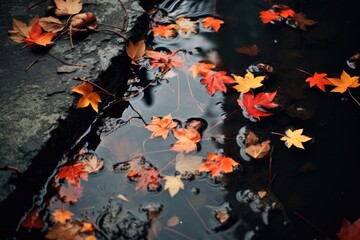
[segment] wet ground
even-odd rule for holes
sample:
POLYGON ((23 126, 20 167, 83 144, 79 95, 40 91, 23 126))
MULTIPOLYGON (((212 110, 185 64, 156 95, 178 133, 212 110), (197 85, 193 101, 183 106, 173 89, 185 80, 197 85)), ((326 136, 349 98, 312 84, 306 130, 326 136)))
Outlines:
MULTIPOLYGON (((161 1, 149 16, 149 31, 145 38, 147 48, 156 51, 178 51, 173 55, 184 61, 183 67, 172 67, 170 71, 154 67, 148 56, 141 59, 138 65, 131 65, 124 99, 104 108, 91 126, 64 154, 48 182, 19 222, 17 237, 21 239, 58 235, 61 229, 74 230, 79 237, 95 236, 99 239, 336 239, 336 234, 340 229, 343 218, 353 221, 360 217, 359 199, 354 192, 356 188, 358 163, 356 150, 359 143, 356 137, 359 133, 359 106, 347 92, 341 94, 308 87, 306 72, 328 73, 330 77, 339 76, 344 69, 353 76, 359 76, 359 68, 351 69, 346 61, 358 51, 359 37, 353 35, 358 22, 354 6, 342 5, 334 1, 289 1, 280 2, 318 22, 302 30, 283 23, 263 24, 259 18, 259 12, 268 9, 278 2, 260 1, 161 1), (254 73, 267 76, 264 86, 254 92, 278 92, 275 101, 278 106, 270 116, 262 117, 260 121, 245 115, 237 103, 240 94, 229 86, 226 93, 216 92, 212 96, 200 82, 201 76, 194 77, 189 68, 203 60, 214 63, 216 70, 242 76, 261 63, 272 67, 274 71, 254 73), (201 141, 186 155, 173 149, 178 138, 171 133, 167 138, 150 138, 151 132, 144 127, 151 122, 153 116, 164 117, 170 113, 180 128, 188 129, 192 122, 200 125, 201 141), (192 163, 206 158, 210 152, 230 157, 240 164, 227 173, 214 177, 204 172, 182 172, 179 164, 185 162, 188 170, 194 170, 192 163), (179 32, 172 37, 153 36, 152 29, 159 24, 170 25, 182 17, 198 22, 192 26, 197 30, 186 34, 179 32), (270 149, 261 159, 254 159, 244 152, 244 142, 251 130, 263 141, 271 140, 270 149), (305 149, 287 148, 276 133, 283 133, 288 129, 304 129, 303 134, 312 137, 311 141, 304 143, 305 149), (88 177, 77 175, 63 179, 60 174, 67 167, 79 166, 88 159, 93 159, 96 163, 88 177), (174 195, 169 194, 166 178, 179 176, 184 186, 174 195), (210 15, 224 21, 218 32, 205 27, 201 21, 210 15), (54 211, 71 211, 75 215, 66 223, 54 221, 54 211), (251 56, 240 53, 235 49, 255 44, 260 50, 258 54, 251 56), (81 231, 86 223, 92 224, 91 230, 81 231), (29 230, 29 217, 36 215, 30 222, 33 229, 29 230)), ((352 97, 359 99, 359 89, 351 89, 352 97)), ((169 66, 162 59, 157 66, 169 66)), ((123 94, 123 88, 117 94, 123 94)))

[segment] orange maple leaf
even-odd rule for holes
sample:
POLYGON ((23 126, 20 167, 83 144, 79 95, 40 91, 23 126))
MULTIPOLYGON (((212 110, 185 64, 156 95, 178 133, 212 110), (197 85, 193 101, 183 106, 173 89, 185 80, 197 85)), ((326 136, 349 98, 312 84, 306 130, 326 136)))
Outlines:
POLYGON ((161 70, 165 70, 172 67, 176 68, 180 68, 184 66, 184 62, 181 57, 175 55, 178 51, 171 52, 167 53, 157 52, 158 51, 147 50, 146 53, 147 56, 153 60, 150 60, 151 66, 151 68, 155 68, 157 67, 161 70))
POLYGON ((55 34, 55 33, 46 32, 44 33, 39 23, 38 22, 34 24, 29 32, 29 37, 23 39, 27 46, 31 46, 38 45, 45 46, 50 44, 54 44, 55 43, 51 41, 55 34))
POLYGON ((58 222, 62 224, 65 224, 68 220, 72 220, 71 219, 74 214, 68 210, 58 210, 60 209, 56 210, 52 213, 53 218, 52 221, 54 222, 58 222))
POLYGON ((354 76, 352 77, 347 73, 343 70, 343 71, 340 78, 328 78, 329 81, 336 87, 330 91, 332 92, 336 92, 343 93, 350 88, 356 88, 360 86, 359 81, 359 76, 354 76))
POLYGON ((229 84, 236 83, 236 81, 232 78, 228 76, 225 75, 228 74, 224 71, 214 72, 216 71, 211 71, 211 72, 207 74, 204 78, 201 79, 201 84, 207 85, 206 88, 210 95, 213 96, 216 91, 220 91, 226 93, 227 89, 225 85, 225 84, 229 84))
POLYGON ((282 10, 279 12, 279 15, 284 18, 293 17, 295 14, 295 10, 294 12, 291 8, 287 8, 282 10))
POLYGON ((345 218, 344 217, 340 231, 336 234, 339 238, 341 240, 358 240, 360 235, 360 218, 353 222, 355 223, 351 224, 351 222, 345 218))
POLYGON ((155 27, 152 29, 154 37, 160 35, 160 36, 165 38, 172 37, 176 34, 176 30, 177 26, 176 24, 171 24, 169 25, 159 25, 155 27))
POLYGON ((168 135, 170 129, 172 129, 176 127, 177 126, 177 122, 175 122, 172 120, 171 113, 170 113, 162 118, 161 118, 154 116, 152 118, 152 124, 149 124, 145 126, 147 129, 153 132, 150 138, 154 138, 158 136, 160 136, 164 139, 166 139, 168 135))
POLYGON ((260 16, 259 16, 261 19, 264 25, 265 24, 266 24, 272 21, 279 21, 279 14, 274 12, 275 11, 268 10, 264 10, 266 11, 260 11, 260 16))
POLYGON ((142 38, 142 40, 140 40, 134 44, 134 43, 131 42, 133 41, 129 41, 128 45, 126 46, 126 50, 127 54, 130 58, 132 60, 131 62, 132 64, 136 64, 137 61, 140 60, 145 53, 145 47, 146 49, 145 42, 142 38))
POLYGON ((201 141, 201 136, 199 132, 192 128, 176 128, 178 129, 173 129, 174 136, 179 140, 175 143, 171 149, 171 150, 179 152, 183 152, 184 151, 187 153, 193 151, 197 149, 197 143, 201 141))
POLYGON ((211 28, 213 28, 215 32, 219 32, 218 31, 220 28, 221 24, 225 23, 222 20, 211 17, 207 17, 202 20, 202 21, 205 28, 213 27, 211 28))
POLYGON ((82 95, 82 96, 79 100, 77 106, 77 108, 83 108, 89 106, 91 103, 91 107, 97 112, 98 112, 98 103, 101 102, 101 99, 98 93, 94 92, 93 91, 93 86, 89 83, 85 81, 84 80, 83 84, 75 86, 72 90, 74 92, 76 92, 82 95))
POLYGON ((192 72, 194 78, 195 78, 199 75, 206 76, 210 71, 211 73, 211 69, 215 67, 215 64, 202 62, 198 62, 197 64, 192 66, 190 69, 192 72))
POLYGON ((80 178, 87 181, 88 177, 88 174, 86 170, 85 171, 86 163, 75 163, 77 164, 66 166, 64 166, 60 168, 60 172, 56 175, 55 174, 55 178, 60 179, 64 179, 66 180, 68 184, 73 184, 77 186, 80 186, 80 178))
POLYGON ((240 164, 233 159, 229 157, 226 157, 220 154, 210 153, 207 154, 207 159, 201 163, 202 164, 198 167, 198 171, 203 172, 210 172, 210 173, 212 177, 216 176, 220 176, 223 173, 228 173, 233 171, 233 167, 238 165, 240 164))
POLYGON ((325 85, 334 85, 326 78, 327 74, 328 73, 317 73, 316 71, 312 77, 309 77, 304 81, 309 82, 310 86, 311 87, 315 86, 315 85, 320 89, 325 92, 325 85))

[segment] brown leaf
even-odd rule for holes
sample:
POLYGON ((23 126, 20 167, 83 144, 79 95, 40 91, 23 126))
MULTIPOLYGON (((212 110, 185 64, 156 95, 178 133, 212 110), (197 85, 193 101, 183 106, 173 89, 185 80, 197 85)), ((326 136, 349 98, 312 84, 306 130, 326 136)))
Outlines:
POLYGON ((245 148, 245 152, 252 157, 256 159, 259 159, 264 157, 269 153, 270 149, 270 140, 265 140, 267 141, 263 141, 263 142, 251 145, 245 148))
POLYGON ((265 197, 267 194, 267 192, 265 191, 258 191, 258 193, 257 191, 258 195, 261 199, 265 197))
POLYGON ((173 227, 179 224, 180 223, 180 219, 176 216, 172 216, 172 217, 168 219, 167 224, 168 227, 173 227))
POLYGON ((63 30, 65 26, 64 25, 59 19, 51 16, 47 17, 44 17, 39 19, 39 23, 42 28, 47 32, 50 32, 55 33, 59 32, 63 30))
POLYGON ((305 31, 306 30, 306 26, 310 26, 315 24, 318 22, 307 18, 305 14, 301 13, 296 13, 293 17, 288 20, 290 22, 289 25, 296 27, 297 27, 305 31), (295 26, 294 25, 295 23, 295 26))
POLYGON ((58 16, 66 16, 79 13, 82 9, 82 2, 79 0, 54 0, 56 6, 55 13, 58 16))
POLYGON ((237 52, 241 54, 249 55, 250 56, 254 56, 258 55, 258 54, 260 50, 257 46, 258 45, 252 45, 248 46, 243 46, 235 49, 236 51, 237 52))
POLYGON ((39 21, 39 17, 37 15, 31 20, 30 21, 28 26, 20 20, 13 18, 13 29, 9 30, 8 32, 10 35, 10 39, 14 41, 15 42, 19 43, 23 42, 24 37, 25 38, 30 38, 29 33, 31 30, 34 24, 38 22, 39 21))
POLYGON ((88 173, 91 173, 99 171, 103 167, 104 163, 104 161, 103 159, 99 159, 96 155, 92 154, 88 154, 84 162, 86 164, 85 169, 88 173))
POLYGON ((132 61, 131 63, 134 64, 136 64, 137 61, 140 60, 145 53, 145 41, 143 40, 141 40, 134 44, 130 41, 129 42, 129 43, 126 47, 126 51, 128 56, 129 56, 132 61))

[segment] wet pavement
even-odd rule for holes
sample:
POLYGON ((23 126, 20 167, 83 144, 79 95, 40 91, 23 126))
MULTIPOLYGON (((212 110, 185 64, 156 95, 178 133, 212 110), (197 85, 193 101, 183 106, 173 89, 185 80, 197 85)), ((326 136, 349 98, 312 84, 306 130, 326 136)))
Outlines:
MULTIPOLYGON (((12 17, 27 23, 35 16, 44 17, 46 8, 49 3, 45 1, 29 9, 36 1, 19 0, 15 2, 9 1, 0 1, 1 32, 0 87, 1 104, 0 109, 0 189, 0 199, 2 215, 1 219, 2 231, 7 229, 8 225, 17 220, 16 208, 21 212, 25 207, 29 196, 40 189, 57 163, 55 159, 65 151, 92 122, 96 115, 92 109, 88 108, 77 110, 76 106, 78 95, 72 94, 71 89, 81 82, 73 79, 79 77, 95 81, 108 89, 114 89, 114 80, 120 81, 123 69, 121 65, 128 64, 126 59, 122 56, 126 40, 115 34, 103 33, 91 33, 84 38, 74 42, 74 48, 71 47, 70 40, 66 34, 45 51, 28 47, 24 48, 24 44, 11 41, 7 33, 12 27, 12 17), (12 217, 3 212, 11 211, 12 217), (73 66, 75 64, 84 66, 73 66)), ((119 1, 103 0, 96 4, 88 4, 83 6, 82 12, 93 12, 99 22, 123 27, 125 15, 119 1)), ((132 30, 139 19, 144 13, 144 9, 134 0, 123 0, 129 18, 127 30, 120 33, 130 37, 139 33, 132 30)), ((106 29, 102 25, 99 29, 106 29)))

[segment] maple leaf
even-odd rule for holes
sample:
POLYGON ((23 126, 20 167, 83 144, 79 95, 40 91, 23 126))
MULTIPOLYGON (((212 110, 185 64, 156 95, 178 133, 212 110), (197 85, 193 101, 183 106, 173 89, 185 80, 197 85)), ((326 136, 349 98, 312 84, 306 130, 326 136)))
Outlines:
POLYGON ((287 19, 287 24, 294 27, 299 28, 305 31, 306 30, 306 26, 310 26, 315 24, 318 22, 307 18, 305 14, 301 13, 297 13, 292 16, 292 18, 287 19))
POLYGON ((83 222, 83 225, 80 231, 81 232, 92 232, 94 231, 94 227, 91 223, 85 222, 83 222))
POLYGON ((93 91, 93 86, 89 83, 85 81, 82 81, 84 82, 80 85, 75 86, 71 91, 76 92, 82 95, 82 96, 79 100, 77 106, 77 108, 83 108, 89 106, 90 104, 92 108, 97 112, 98 112, 98 103, 101 102, 101 99, 98 93, 94 92, 93 91))
POLYGON ((34 209, 34 210, 27 214, 25 219, 22 223, 21 226, 25 228, 38 229, 42 229, 45 225, 39 213, 39 209, 37 208, 34 209))
POLYGON ((203 172, 210 172, 210 173, 212 177, 219 176, 223 173, 228 173, 233 172, 233 167, 238 165, 240 164, 233 159, 232 158, 223 156, 222 154, 208 153, 207 155, 207 159, 201 163, 202 164, 198 167, 198 171, 203 172))
POLYGON ((319 89, 320 89, 325 92, 326 92, 325 87, 325 85, 334 85, 326 78, 327 74, 328 73, 319 73, 315 72, 313 76, 309 77, 304 81, 309 82, 311 88, 312 87, 316 85, 319 89))
POLYGON ((265 78, 265 76, 260 76, 254 77, 254 74, 250 72, 247 72, 244 77, 238 76, 233 74, 233 76, 237 84, 238 85, 233 86, 233 88, 237 90, 239 92, 245 93, 253 89, 263 86, 263 84, 261 83, 265 78))
POLYGON ((201 163, 203 159, 201 156, 197 156, 193 155, 185 154, 183 152, 179 152, 176 156, 175 165, 175 169, 181 174, 185 174, 190 173, 194 174, 198 167, 201 163))
POLYGON ((77 186, 80 186, 80 182, 79 178, 80 178, 87 181, 88 177, 88 173, 85 171, 86 163, 77 163, 73 165, 65 166, 61 167, 59 172, 56 176, 55 174, 55 178, 60 179, 64 179, 66 180, 68 184, 73 184, 77 186))
POLYGON ((168 137, 169 131, 177 126, 177 122, 175 122, 172 120, 171 113, 170 113, 162 118, 161 118, 154 116, 152 118, 152 124, 147 124, 145 127, 149 130, 153 132, 150 137, 150 138, 154 138, 158 136, 160 136, 164 139, 166 139, 168 137))
POLYGON ((24 37, 25 38, 29 38, 29 30, 30 32, 34 24, 38 22, 39 20, 38 16, 36 16, 31 20, 30 21, 28 26, 24 23, 22 21, 15 19, 17 18, 12 18, 13 24, 13 29, 9 30, 8 32, 10 35, 10 39, 15 42, 19 43, 23 42, 24 37))
POLYGON ((287 6, 283 5, 281 6, 285 6, 285 8, 281 10, 280 9, 279 15, 284 18, 293 17, 295 15, 295 11, 294 11, 290 8, 287 6))
POLYGON ((264 24, 271 23, 269 22, 275 21, 279 21, 279 14, 274 12, 275 11, 267 10, 263 10, 265 11, 260 11, 260 16, 259 16, 263 23, 264 24))
POLYGON ((207 17, 202 20, 202 21, 205 28, 213 27, 211 28, 213 28, 215 32, 219 32, 218 31, 220 28, 221 24, 225 23, 222 20, 211 17, 207 17))
POLYGON ((145 42, 142 38, 142 40, 140 40, 134 44, 130 40, 127 46, 126 45, 126 50, 127 54, 130 58, 132 60, 131 62, 132 64, 136 64, 137 61, 140 60, 145 53, 145 42))
POLYGON ((257 46, 258 45, 250 45, 248 46, 243 46, 235 49, 235 51, 241 54, 249 55, 250 56, 254 56, 258 55, 258 54, 260 50, 257 46))
POLYGON ((187 153, 193 151, 197 149, 197 143, 201 141, 201 136, 199 132, 192 128, 176 128, 178 129, 173 129, 174 136, 178 139, 174 144, 171 150, 179 152, 183 152, 184 151, 187 153))
POLYGON ((58 192, 59 196, 59 197, 63 202, 68 203, 74 204, 75 203, 82 197, 83 193, 83 188, 80 186, 69 185, 66 187, 62 185, 62 187, 61 185, 58 192))
POLYGON ((246 147, 245 150, 246 153, 255 159, 259 159, 265 157, 269 152, 271 148, 270 147, 270 140, 266 140, 260 143, 252 144, 246 147))
POLYGON ((87 231, 85 232, 81 230, 84 228, 85 224, 89 224, 89 223, 78 221, 72 221, 65 223, 61 224, 57 224, 49 230, 45 237, 45 239, 54 240, 96 240, 96 238, 94 235, 94 231, 87 231))
POLYGON ((99 159, 95 154, 87 154, 86 159, 85 158, 84 162, 86 165, 84 170, 88 173, 91 173, 99 171, 103 167, 104 163, 104 161, 103 159, 99 159))
POLYGON ((55 13, 58 16, 66 16, 75 14, 79 13, 82 9, 82 2, 79 0, 54 0, 56 6, 55 13))
POLYGON ((52 214, 53 218, 52 221, 54 222, 58 222, 63 224, 67 222, 68 220, 72 220, 71 219, 74 214, 71 211, 67 210, 62 210, 56 209, 52 214))
POLYGON ((172 37, 176 34, 176 30, 178 27, 178 25, 174 24, 171 24, 167 25, 159 25, 153 28, 152 29, 154 38, 155 37, 159 35, 162 37, 167 38, 172 37))
POLYGON ((211 63, 199 62, 197 64, 192 66, 189 70, 192 71, 193 76, 195 79, 198 75, 205 76, 212 71, 210 70, 215 67, 215 65, 211 63))
POLYGON ((212 97, 216 91, 220 91, 226 93, 227 89, 225 85, 225 84, 229 84, 236 83, 236 81, 232 78, 228 76, 226 76, 227 72, 223 71, 217 71, 219 72, 212 71, 203 78, 202 78, 200 82, 205 85, 208 92, 212 97))
POLYGON ((329 81, 336 87, 330 91, 332 92, 336 92, 343 93, 350 88, 356 88, 360 85, 358 81, 359 81, 359 76, 355 76, 351 77, 350 76, 344 69, 339 80, 339 78, 328 78, 329 81))
POLYGON ((187 36, 191 33, 191 32, 196 34, 197 32, 196 28, 195 30, 195 26, 197 23, 197 21, 192 21, 188 18, 181 17, 177 19, 175 21, 178 27, 178 31, 180 35, 187 36))
POLYGON ((146 50, 146 55, 150 58, 151 58, 150 62, 151 64, 151 68, 155 68, 157 67, 161 70, 165 70, 172 67, 176 68, 180 68, 184 66, 184 62, 179 56, 175 56, 175 55, 178 51, 171 52, 167 53, 157 52, 159 51, 146 50))
POLYGON ((184 189, 184 184, 182 180, 181 179, 181 175, 176 175, 178 176, 165 176, 164 179, 166 181, 165 183, 164 190, 167 190, 168 188, 171 197, 172 197, 177 194, 180 189, 184 189))
POLYGON ((289 148, 293 145, 296 147, 303 149, 304 149, 303 142, 306 142, 312 139, 313 138, 307 137, 309 136, 302 135, 303 129, 298 129, 293 131, 290 129, 289 129, 285 131, 286 136, 284 136, 279 140, 285 141, 285 145, 289 148))
POLYGON ((272 102, 275 97, 277 92, 272 92, 264 93, 266 92, 258 93, 255 97, 252 92, 247 92, 249 93, 241 94, 241 99, 236 100, 240 106, 241 106, 245 113, 259 120, 260 120, 260 117, 263 117, 272 115, 272 113, 267 112, 262 108, 273 108, 278 106, 278 104, 272 102))
POLYGON ((33 46, 37 44, 38 45, 45 46, 50 44, 54 44, 55 43, 51 41, 55 34, 56 33, 51 33, 47 32, 43 33, 43 31, 39 23, 35 23, 29 32, 29 36, 28 38, 24 38, 23 41, 24 42, 29 46, 33 46))
POLYGON ((42 28, 47 32, 57 33, 58 32, 63 30, 65 26, 59 19, 51 16, 47 17, 43 17, 39 19, 39 23, 42 28))
POLYGON ((358 240, 360 235, 360 218, 358 219, 352 224, 351 223, 348 219, 344 218, 342 224, 340 231, 341 232, 336 233, 340 240, 358 240))

